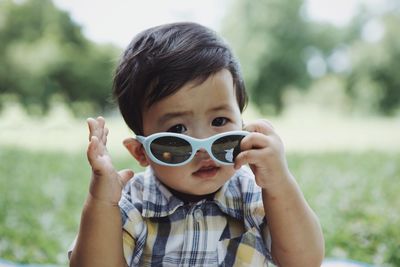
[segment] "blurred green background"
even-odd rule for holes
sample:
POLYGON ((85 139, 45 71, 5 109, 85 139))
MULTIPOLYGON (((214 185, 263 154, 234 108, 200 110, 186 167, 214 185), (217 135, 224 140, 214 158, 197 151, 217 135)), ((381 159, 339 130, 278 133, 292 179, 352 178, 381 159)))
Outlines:
MULTIPOLYGON (((244 115, 245 121, 264 116, 272 121, 285 143, 290 167, 301 186, 307 199, 320 218, 325 236, 327 257, 357 260, 380 266, 400 266, 400 81, 400 2, 392 0, 381 0, 378 8, 361 3, 349 24, 339 26, 331 23, 312 20, 305 11, 306 2, 301 0, 230 0, 218 31, 231 45, 241 63, 251 101, 244 115)), ((125 125, 110 98, 113 71, 123 49, 115 44, 96 43, 87 37, 79 24, 73 20, 69 13, 60 9, 51 0, 0 0, 0 258, 22 263, 50 263, 64 266, 67 262, 66 252, 78 229, 80 214, 88 187, 90 169, 86 161, 87 132, 85 118, 91 116, 104 115, 110 128, 109 149, 117 168, 140 169, 120 144, 123 139, 132 134, 125 125)))

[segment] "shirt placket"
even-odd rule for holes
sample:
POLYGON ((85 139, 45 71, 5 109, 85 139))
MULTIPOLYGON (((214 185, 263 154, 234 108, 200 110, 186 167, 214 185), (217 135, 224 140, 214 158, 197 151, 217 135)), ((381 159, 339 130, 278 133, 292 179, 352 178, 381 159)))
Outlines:
POLYGON ((202 260, 204 259, 203 254, 206 249, 205 245, 207 242, 206 232, 204 228, 204 217, 202 209, 202 205, 195 205, 190 208, 186 217, 186 222, 185 237, 183 249, 186 255, 182 259, 181 266, 195 266, 201 264, 203 264, 202 260), (201 255, 198 254, 201 253, 201 255))

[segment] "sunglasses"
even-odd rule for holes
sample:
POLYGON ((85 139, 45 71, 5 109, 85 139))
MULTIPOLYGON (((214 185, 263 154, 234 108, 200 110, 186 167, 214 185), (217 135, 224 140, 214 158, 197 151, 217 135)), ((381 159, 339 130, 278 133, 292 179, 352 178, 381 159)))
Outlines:
POLYGON ((182 134, 166 132, 156 133, 146 137, 142 136, 136 136, 136 139, 143 145, 146 152, 152 161, 158 164, 168 166, 181 166, 191 161, 198 150, 202 148, 205 149, 213 160, 221 164, 228 165, 232 165, 236 157, 240 152, 240 142, 250 132, 242 131, 230 131, 228 132, 220 133, 204 139, 198 139, 182 134))

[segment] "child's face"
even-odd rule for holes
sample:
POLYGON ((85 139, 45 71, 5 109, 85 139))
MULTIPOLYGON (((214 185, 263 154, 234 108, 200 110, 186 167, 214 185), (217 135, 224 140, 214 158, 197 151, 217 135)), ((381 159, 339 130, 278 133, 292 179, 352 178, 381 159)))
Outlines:
MULTIPOLYGON (((143 123, 144 135, 147 136, 154 133, 167 131, 181 133, 197 138, 205 138, 218 133, 234 130, 242 130, 242 125, 241 114, 237 102, 232 77, 229 71, 224 69, 210 77, 201 84, 191 83, 184 86, 174 94, 163 99, 153 105, 143 113, 143 123)), ((233 166, 221 165, 213 161, 205 150, 199 150, 196 154, 192 161, 185 165, 177 167, 164 166, 154 163, 146 156, 147 163, 150 164, 158 178, 165 184, 170 187, 181 192, 198 195, 211 193, 217 190, 233 175, 234 171, 233 166)))

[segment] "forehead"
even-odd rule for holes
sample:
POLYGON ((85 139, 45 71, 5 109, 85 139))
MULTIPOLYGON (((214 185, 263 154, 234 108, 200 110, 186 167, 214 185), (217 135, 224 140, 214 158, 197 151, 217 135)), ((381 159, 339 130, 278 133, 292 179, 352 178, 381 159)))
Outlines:
POLYGON ((220 109, 230 109, 235 110, 239 108, 237 103, 233 79, 231 74, 228 70, 224 69, 210 76, 200 84, 198 81, 189 82, 183 86, 173 94, 155 103, 144 111, 143 118, 144 126, 150 120, 156 120, 163 116, 166 114, 191 114, 211 112, 220 109))
POLYGON ((233 100, 237 104, 233 79, 231 74, 228 70, 224 69, 212 75, 211 75, 205 80, 201 82, 197 80, 189 82, 176 91, 175 93, 164 98, 150 106, 146 111, 157 109, 159 111, 174 109, 184 106, 189 108, 192 104, 200 102, 204 104, 210 104, 221 101, 225 102, 229 102, 233 100))

